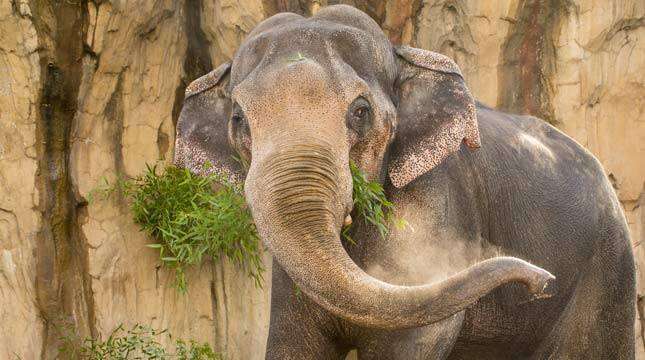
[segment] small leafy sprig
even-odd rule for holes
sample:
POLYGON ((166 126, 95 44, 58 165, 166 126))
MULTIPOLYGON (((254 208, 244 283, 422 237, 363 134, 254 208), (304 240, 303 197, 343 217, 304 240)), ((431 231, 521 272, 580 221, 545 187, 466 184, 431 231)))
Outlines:
POLYGON ((59 349, 59 355, 66 359, 101 360, 158 359, 197 360, 223 360, 222 356, 214 352, 208 343, 199 343, 192 340, 187 341, 180 339, 174 340, 174 351, 169 351, 159 342, 163 336, 172 337, 166 330, 158 330, 146 325, 135 324, 132 328, 126 329, 122 324, 115 328, 105 340, 90 338, 85 339, 81 344, 72 346, 71 335, 67 334, 61 340, 63 344, 59 349))
MULTIPOLYGON (((395 218, 393 215, 394 204, 388 200, 381 184, 373 181, 369 181, 363 172, 355 163, 350 161, 350 171, 352 176, 353 190, 353 204, 357 213, 365 222, 374 225, 381 236, 384 240, 390 231, 389 225, 393 224, 398 228, 402 228, 408 225, 404 219, 395 218)), ((344 228, 342 233, 345 239, 352 243, 355 243, 348 233, 352 226, 350 225, 344 228)))

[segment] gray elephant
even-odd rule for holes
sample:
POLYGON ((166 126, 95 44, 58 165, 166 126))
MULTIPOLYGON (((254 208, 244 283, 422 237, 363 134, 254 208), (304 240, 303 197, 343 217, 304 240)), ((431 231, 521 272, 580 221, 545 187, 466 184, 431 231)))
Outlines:
POLYGON ((243 187, 261 238, 274 257, 270 327, 266 359, 342 359, 354 347, 362 359, 634 359, 635 271, 627 227, 621 207, 598 161, 576 142, 537 118, 505 114, 474 102, 457 65, 447 57, 425 50, 392 45, 370 17, 352 7, 340 5, 325 8, 309 19, 290 13, 278 14, 260 23, 248 36, 231 63, 226 63, 189 85, 177 128, 176 163, 198 172, 206 160, 243 187), (384 240, 375 229, 356 219, 352 227, 354 243, 346 243, 338 234, 352 216, 351 160, 372 179, 381 182, 395 206, 395 216, 405 218, 410 226, 393 230, 384 240), (296 286, 305 294, 298 296, 296 286))

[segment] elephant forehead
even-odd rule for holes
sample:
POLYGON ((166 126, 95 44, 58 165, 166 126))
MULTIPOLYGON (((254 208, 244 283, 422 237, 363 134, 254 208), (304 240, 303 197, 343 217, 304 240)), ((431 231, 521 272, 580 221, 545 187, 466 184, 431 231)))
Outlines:
POLYGON ((330 73, 316 62, 306 58, 287 60, 283 63, 275 63, 256 72, 233 89, 233 98, 238 102, 256 99, 255 103, 268 96, 272 100, 283 97, 302 98, 309 103, 314 103, 318 101, 321 94, 326 94, 338 89, 338 85, 334 83, 330 73))
POLYGON ((277 64, 248 78, 233 90, 233 99, 241 106, 249 120, 271 117, 306 118, 314 117, 320 119, 330 116, 337 117, 343 114, 351 100, 367 89, 367 85, 358 78, 351 79, 348 75, 339 74, 310 59, 296 59, 286 64, 277 64))

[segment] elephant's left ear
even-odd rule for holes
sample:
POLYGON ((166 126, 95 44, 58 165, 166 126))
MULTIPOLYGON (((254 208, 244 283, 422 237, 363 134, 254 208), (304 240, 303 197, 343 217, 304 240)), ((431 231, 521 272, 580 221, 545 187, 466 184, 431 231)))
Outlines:
POLYGON ((397 86, 399 102, 397 107, 398 117, 396 137, 391 146, 390 159, 388 170, 392 184, 398 188, 403 187, 421 175, 431 170, 452 153, 458 151, 462 142, 473 149, 480 146, 475 103, 455 62, 446 56, 430 51, 404 46, 395 49, 399 70, 397 86))

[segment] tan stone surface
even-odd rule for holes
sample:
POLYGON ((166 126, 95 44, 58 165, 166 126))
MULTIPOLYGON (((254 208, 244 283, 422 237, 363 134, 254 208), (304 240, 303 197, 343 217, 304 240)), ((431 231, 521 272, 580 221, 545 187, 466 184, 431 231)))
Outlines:
POLYGON ((202 6, 201 26, 206 38, 210 42, 209 50, 213 64, 219 64, 228 61, 232 58, 240 42, 244 39, 245 35, 253 29, 255 25, 265 18, 265 9, 262 0, 204 0, 202 6))
POLYGON ((9 2, 1 1, 0 6, 0 335, 0 358, 11 358, 16 351, 25 358, 39 358, 41 353, 43 324, 39 316, 35 294, 35 283, 36 265, 33 253, 40 224, 40 219, 37 207, 39 194, 36 184, 37 165, 35 143, 37 102, 39 89, 40 71, 36 30, 30 20, 30 8, 25 4, 20 4, 16 10, 9 2))
MULTIPOLYGON (((130 219, 124 199, 86 202, 89 193, 103 177, 113 180, 118 174, 137 175, 147 163, 171 157, 176 117, 186 83, 232 57, 238 44, 257 22, 276 12, 287 10, 307 14, 336 1, 256 0, 205 0, 198 2, 162 0, 118 1, 52 2, 5 0, 0 1, 0 359, 16 354, 25 359, 54 357, 56 348, 55 313, 74 324, 82 335, 104 335, 118 324, 139 322, 170 329, 173 334, 209 342, 232 359, 262 359, 267 327, 270 284, 259 290, 228 262, 208 262, 189 273, 190 292, 182 297, 172 287, 172 273, 158 267, 155 253, 143 245, 153 241, 140 233, 130 219), (7 340, 6 333, 18 334, 7 340)), ((360 7, 380 22, 393 41, 442 52, 457 60, 475 96, 488 105, 542 116, 589 148, 604 165, 625 208, 639 265, 645 266, 645 192, 645 118, 643 114, 645 59, 643 38, 645 3, 635 0, 585 0, 540 2, 536 0, 466 1, 357 0, 344 2, 360 7)), ((637 320, 637 358, 645 359, 640 324, 637 320)), ((645 273, 639 270, 640 283, 645 285, 645 273)))

